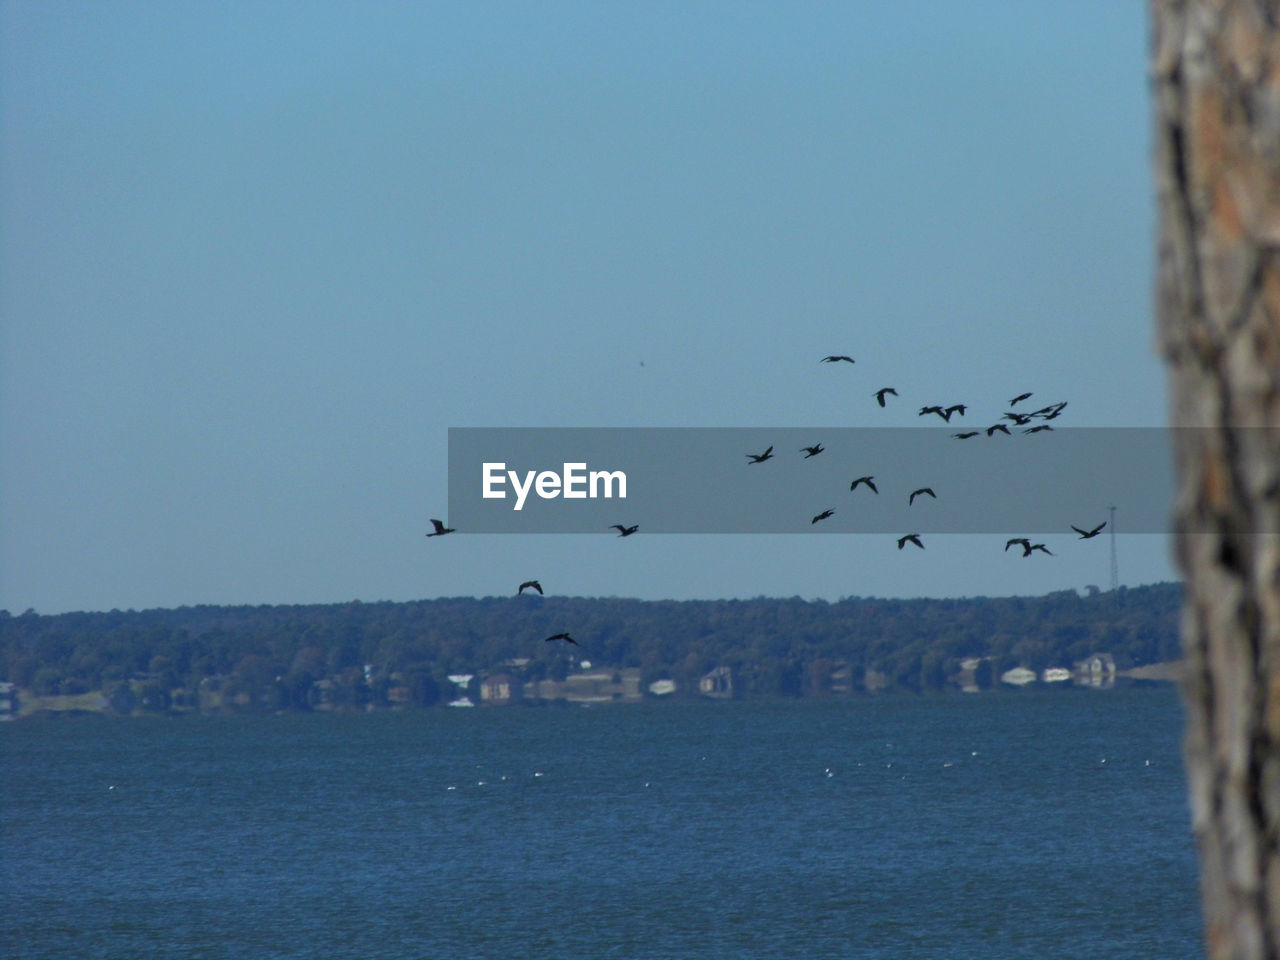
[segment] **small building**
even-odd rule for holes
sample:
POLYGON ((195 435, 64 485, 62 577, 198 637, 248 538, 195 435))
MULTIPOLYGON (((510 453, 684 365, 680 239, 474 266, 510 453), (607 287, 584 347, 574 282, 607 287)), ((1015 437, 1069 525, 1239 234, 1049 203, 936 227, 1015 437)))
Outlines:
POLYGON ((448 679, 456 685, 455 697, 448 702, 449 707, 474 707, 475 703, 469 696, 471 682, 474 678, 474 674, 449 674, 448 679))
POLYGON ((316 710, 325 711, 334 709, 335 693, 335 682, 327 677, 314 682, 311 687, 308 696, 309 705, 316 710))
POLYGON ((582 704, 621 702, 634 702, 642 699, 641 672, 639 668, 625 668, 615 670, 614 669, 584 670, 570 675, 560 681, 546 679, 524 683, 522 688, 525 699, 558 700, 582 704))
POLYGON ((959 686, 963 692, 972 693, 979 692, 981 688, 979 684, 979 670, 985 670, 986 677, 984 682, 990 683, 994 664, 993 658, 989 656, 964 658, 960 662, 960 670, 948 679, 959 686))
POLYGON ((868 667, 864 670, 863 677, 863 688, 868 692, 874 693, 888 688, 889 684, 888 674, 870 667, 868 667))
POLYGON ((480 696, 482 704, 491 705, 505 705, 520 699, 522 692, 522 685, 508 674, 500 673, 485 678, 480 685, 480 696))
POLYGON ((412 701, 412 691, 410 687, 403 685, 396 685, 388 688, 386 695, 388 702, 393 705, 409 705, 412 701))
POLYGON ((734 694, 734 684, 732 670, 727 666, 720 666, 705 674, 699 681, 699 692, 706 696, 714 698, 731 698, 734 694))
POLYGON ((1075 664, 1076 683, 1081 685, 1095 687, 1108 687, 1114 685, 1116 674, 1116 667, 1113 657, 1108 653, 1095 653, 1075 664))
POLYGON ((1022 666, 1018 666, 1006 671, 1002 673, 1000 679, 1002 683, 1017 686, 1024 686, 1035 682, 1038 676, 1034 671, 1022 666))
POLYGON ((573 702, 606 702, 639 700, 641 696, 639 668, 625 668, 621 670, 586 670, 567 677, 560 687, 566 699, 573 702))
POLYGON ((833 666, 828 676, 828 690, 835 694, 849 694, 853 692, 855 679, 853 666, 847 661, 837 661, 833 666))

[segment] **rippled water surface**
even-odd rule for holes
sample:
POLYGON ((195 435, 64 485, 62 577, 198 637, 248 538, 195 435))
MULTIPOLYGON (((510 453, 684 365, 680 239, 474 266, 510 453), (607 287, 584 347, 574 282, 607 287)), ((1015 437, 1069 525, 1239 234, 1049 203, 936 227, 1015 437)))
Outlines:
POLYGON ((8 957, 485 958, 1195 958, 1202 955, 1195 860, 1180 755, 1182 720, 1176 694, 1167 688, 918 698, 870 697, 837 702, 690 703, 238 718, 33 720, 0 726, 3 914, 0 953, 8 957))

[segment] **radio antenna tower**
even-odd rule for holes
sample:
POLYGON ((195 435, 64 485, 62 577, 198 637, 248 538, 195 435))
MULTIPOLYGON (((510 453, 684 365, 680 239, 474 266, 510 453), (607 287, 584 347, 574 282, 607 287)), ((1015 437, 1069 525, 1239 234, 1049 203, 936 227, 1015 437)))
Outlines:
POLYGON ((1117 508, 1113 505, 1109 507, 1110 517, 1109 521, 1110 535, 1110 590, 1114 593, 1118 588, 1119 584, 1117 550, 1115 517, 1117 508))

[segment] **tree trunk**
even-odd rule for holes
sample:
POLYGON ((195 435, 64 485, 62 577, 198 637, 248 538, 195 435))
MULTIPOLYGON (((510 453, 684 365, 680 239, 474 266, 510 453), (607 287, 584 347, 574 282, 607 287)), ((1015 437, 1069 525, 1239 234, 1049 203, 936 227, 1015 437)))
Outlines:
POLYGON ((1202 895, 1208 952, 1213 960, 1280 960, 1280 4, 1275 0, 1150 0, 1159 232, 1157 308, 1161 348, 1169 364, 1178 490, 1174 511, 1177 559, 1187 584, 1182 634, 1190 672, 1184 688, 1187 715, 1186 753, 1194 827, 1202 863, 1202 895))

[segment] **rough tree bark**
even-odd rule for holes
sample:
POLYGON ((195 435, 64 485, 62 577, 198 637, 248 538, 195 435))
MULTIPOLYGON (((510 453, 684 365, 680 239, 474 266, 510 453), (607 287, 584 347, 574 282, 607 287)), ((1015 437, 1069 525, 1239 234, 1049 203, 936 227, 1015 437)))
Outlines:
POLYGON ((1186 752, 1194 826, 1202 863, 1202 895, 1208 952, 1214 960, 1280 960, 1280 0, 1150 0, 1159 231, 1157 307, 1161 347, 1169 365, 1178 488, 1174 517, 1178 561, 1187 584, 1182 633, 1190 671, 1184 688, 1187 716, 1186 752))

